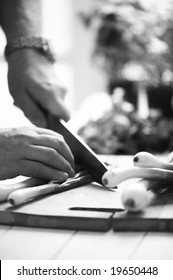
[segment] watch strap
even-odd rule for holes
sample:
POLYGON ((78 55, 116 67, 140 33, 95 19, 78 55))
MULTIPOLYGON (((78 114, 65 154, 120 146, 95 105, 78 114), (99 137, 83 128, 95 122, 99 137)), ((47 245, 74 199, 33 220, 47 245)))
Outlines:
POLYGON ((40 37, 36 37, 32 36, 34 37, 20 37, 12 41, 11 41, 6 45, 4 55, 5 53, 6 60, 8 60, 8 56, 12 53, 18 50, 26 48, 30 48, 38 50, 41 53, 46 57, 49 61, 54 62, 56 61, 55 56, 52 51, 50 47, 50 44, 48 40, 44 38, 40 37))

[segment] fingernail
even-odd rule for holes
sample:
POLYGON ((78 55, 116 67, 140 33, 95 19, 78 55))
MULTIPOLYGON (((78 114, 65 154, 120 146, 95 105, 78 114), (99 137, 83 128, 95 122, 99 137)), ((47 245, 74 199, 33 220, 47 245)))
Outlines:
POLYGON ((62 171, 60 175, 58 172, 58 178, 56 180, 60 181, 58 182, 61 183, 65 181, 69 178, 69 175, 68 174, 64 172, 64 174, 62 171))
POLYGON ((64 172, 65 173, 62 173, 61 177, 63 177, 61 178, 65 180, 70 176, 68 174, 64 172))
POLYGON ((75 172, 72 168, 70 171, 70 177, 74 177, 75 176, 75 172))

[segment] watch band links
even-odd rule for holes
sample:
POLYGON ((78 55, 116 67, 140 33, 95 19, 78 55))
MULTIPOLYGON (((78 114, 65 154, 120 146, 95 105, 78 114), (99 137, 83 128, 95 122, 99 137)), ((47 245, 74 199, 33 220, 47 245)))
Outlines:
POLYGON ((8 60, 8 56, 12 53, 18 50, 26 48, 32 48, 37 50, 45 56, 49 61, 54 62, 56 61, 55 56, 52 51, 50 47, 50 45, 47 39, 40 37, 36 37, 32 36, 34 37, 20 37, 8 43, 5 48, 5 52, 4 52, 6 60, 8 60))

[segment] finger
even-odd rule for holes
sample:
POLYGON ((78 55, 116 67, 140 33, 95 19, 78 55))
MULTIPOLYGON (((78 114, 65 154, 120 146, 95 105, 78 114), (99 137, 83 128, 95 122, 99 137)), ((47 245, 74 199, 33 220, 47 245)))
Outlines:
POLYGON ((49 166, 47 166, 42 163, 35 161, 25 160, 21 160, 21 166, 22 166, 20 170, 21 173, 20 174, 24 176, 31 177, 39 178, 50 181, 51 180, 55 180, 64 181, 68 178, 68 174, 61 171, 53 168, 49 166))
POLYGON ((16 133, 15 139, 17 136, 16 148, 19 150, 15 151, 20 157, 21 158, 25 157, 28 158, 29 154, 34 146, 43 147, 48 150, 48 148, 55 151, 56 155, 60 155, 70 164, 73 169, 74 167, 74 157, 69 147, 66 143, 62 135, 55 132, 40 128, 36 127, 22 127, 16 131, 17 135, 16 133), (41 134, 41 132, 43 133, 45 134, 41 134))
POLYGON ((35 126, 34 128, 37 133, 41 135, 51 135, 57 137, 62 137, 60 136, 64 137, 62 135, 57 132, 50 129, 39 127, 35 126))
POLYGON ((33 96, 33 97, 40 105, 42 107, 48 111, 49 112, 61 118, 66 121, 68 121, 70 118, 70 113, 66 106, 64 102, 64 98, 66 91, 63 87, 56 85, 52 85, 48 84, 48 86, 43 85, 35 83, 32 83, 30 86, 30 92, 33 96))
POLYGON ((33 140, 32 144, 38 146, 42 146, 52 148, 55 150, 64 158, 70 163, 73 168, 74 166, 74 157, 69 147, 65 141, 62 135, 59 135, 56 137, 52 135, 46 136, 48 135, 40 135, 42 136, 37 135, 33 140))
POLYGON ((35 133, 39 135, 51 136, 58 137, 62 137, 60 136, 64 137, 62 135, 50 129, 40 127, 36 126, 31 126, 33 127, 23 127, 21 128, 30 134, 33 135, 35 135, 35 133))
POLYGON ((52 112, 52 114, 54 114, 59 117, 63 119, 63 120, 67 122, 68 120, 69 122, 70 117, 70 113, 68 109, 66 107, 63 100, 60 98, 58 97, 55 99, 56 107, 54 105, 54 109, 53 107, 52 111, 50 109, 50 113, 52 112))
POLYGON ((35 161, 42 163, 47 166, 54 168, 69 174, 70 177, 72 177, 76 174, 75 173, 70 164, 67 160, 54 149, 47 147, 38 146, 34 146, 32 145, 25 153, 25 155, 26 159, 27 159, 35 161))
MULTIPOLYGON (((57 83, 55 82, 52 83, 52 89, 51 89, 54 94, 59 96, 60 97, 64 100, 65 97, 67 93, 67 88, 65 88, 65 86, 61 84, 60 84, 59 80, 57 83)), ((46 86, 45 89, 46 90, 47 90, 46 86)))
POLYGON ((20 95, 20 99, 16 100, 14 100, 14 105, 20 108, 24 113, 27 118, 34 124, 41 127, 46 127, 47 125, 46 117, 45 117, 44 113, 41 109, 39 105, 34 101, 32 97, 29 93, 23 92, 21 92, 20 95))

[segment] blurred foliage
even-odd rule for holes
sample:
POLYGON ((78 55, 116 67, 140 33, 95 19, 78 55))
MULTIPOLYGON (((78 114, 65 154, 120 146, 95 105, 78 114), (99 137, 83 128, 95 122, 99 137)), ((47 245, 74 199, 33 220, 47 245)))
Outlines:
MULTIPOLYGON (((108 79, 108 84, 114 84, 114 81, 132 81, 136 83, 142 82, 146 87, 150 86, 157 87, 166 82, 166 84, 172 86, 173 60, 173 1, 168 1, 167 9, 163 10, 153 9, 146 8, 140 0, 100 0, 95 1, 91 11, 80 12, 80 17, 87 28, 91 28, 95 33, 95 41, 93 55, 95 61, 105 72, 108 79)), ((135 110, 129 111, 124 108, 124 102, 117 104, 105 115, 95 122, 91 120, 81 128, 78 132, 81 136, 95 152, 103 154, 134 154, 142 150, 146 150, 152 152, 164 152, 168 149, 173 137, 173 133, 172 118, 168 119, 158 110, 146 119, 140 119, 135 110)))
POLYGON ((87 12, 81 12, 80 15, 82 21, 88 28, 92 28, 95 33, 95 42, 94 57, 97 58, 97 62, 102 66, 109 79, 124 79, 123 73, 123 69, 129 64, 139 65, 143 67, 142 77, 143 81, 146 80, 147 85, 149 84, 156 85, 162 81, 163 73, 169 70, 173 73, 173 56, 172 52, 173 48, 173 3, 171 0, 165 12, 154 9, 148 9, 141 4, 141 1, 137 0, 99 0, 94 3, 91 11, 87 12))
POLYGON ((79 129, 78 133, 84 140, 96 153, 101 154, 134 154, 142 150, 154 153, 160 153, 168 151, 173 140, 173 130, 172 119, 168 119, 162 116, 162 115, 158 110, 154 110, 148 119, 140 119, 136 112, 133 110, 127 110, 125 102, 121 102, 123 103, 118 103, 112 107, 112 109, 97 120, 90 120, 79 129))

